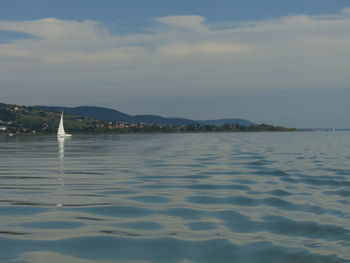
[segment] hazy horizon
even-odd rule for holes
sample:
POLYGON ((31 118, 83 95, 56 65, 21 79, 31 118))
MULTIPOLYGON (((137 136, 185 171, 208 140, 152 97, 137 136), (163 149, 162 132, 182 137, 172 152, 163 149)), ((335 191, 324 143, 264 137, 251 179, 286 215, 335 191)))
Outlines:
POLYGON ((350 105, 347 101, 350 96, 350 3, 344 0, 328 1, 295 1, 282 4, 276 0, 260 2, 256 0, 242 1, 180 1, 168 3, 154 0, 145 2, 99 1, 50 1, 36 0, 25 3, 18 0, 8 1, 4 0, 0 12, 0 81, 1 101, 20 105, 99 106, 115 109, 128 114, 153 114, 168 117, 180 117, 198 120, 232 118, 246 119, 258 123, 267 123, 289 127, 329 127, 346 128, 350 127, 349 117, 350 105))

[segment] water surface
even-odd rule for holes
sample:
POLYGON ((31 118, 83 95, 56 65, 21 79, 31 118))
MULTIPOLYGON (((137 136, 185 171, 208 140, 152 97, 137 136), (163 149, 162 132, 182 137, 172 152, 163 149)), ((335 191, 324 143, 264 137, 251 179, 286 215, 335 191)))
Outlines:
POLYGON ((295 132, 291 133, 236 133, 117 135, 75 135, 72 139, 59 140, 54 136, 28 136, 0 137, 0 262, 75 262, 79 263, 104 262, 255 262, 350 262, 350 132, 295 132))

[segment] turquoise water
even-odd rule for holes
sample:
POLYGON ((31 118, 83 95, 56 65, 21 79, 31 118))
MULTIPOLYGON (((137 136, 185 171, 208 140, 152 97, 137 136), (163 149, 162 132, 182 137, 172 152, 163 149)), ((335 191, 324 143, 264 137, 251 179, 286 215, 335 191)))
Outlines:
POLYGON ((56 136, 0 137, 0 262, 71 262, 75 263, 108 262, 160 262, 188 263, 199 262, 264 262, 268 263, 301 262, 350 262, 350 132, 296 132, 292 133, 227 133, 193 134, 107 135, 76 135, 69 139, 58 141, 56 136))

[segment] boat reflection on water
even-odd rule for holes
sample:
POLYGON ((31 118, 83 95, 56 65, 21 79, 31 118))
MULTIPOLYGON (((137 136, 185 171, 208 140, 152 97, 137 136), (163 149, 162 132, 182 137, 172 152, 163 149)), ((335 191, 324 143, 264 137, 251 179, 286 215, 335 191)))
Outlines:
MULTIPOLYGON (((59 186, 57 190, 60 192, 64 191, 63 190, 64 184, 64 164, 65 142, 66 138, 64 137, 57 137, 58 143, 58 150, 59 168, 60 173, 59 178, 59 182, 60 180, 59 186)), ((57 207, 61 207, 64 205, 61 202, 56 204, 57 207)))
MULTIPOLYGON (((62 169, 62 165, 64 165, 64 150, 65 138, 63 137, 57 137, 58 141, 58 154, 61 167, 62 169)), ((61 173, 63 173, 63 170, 61 169, 61 173)))

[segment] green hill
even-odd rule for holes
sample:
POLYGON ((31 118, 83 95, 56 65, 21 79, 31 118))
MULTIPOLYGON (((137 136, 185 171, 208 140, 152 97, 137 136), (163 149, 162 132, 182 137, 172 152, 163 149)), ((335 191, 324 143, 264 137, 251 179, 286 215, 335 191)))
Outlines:
POLYGON ((64 122, 67 132, 116 132, 120 133, 141 132, 212 132, 235 131, 290 131, 296 129, 290 129, 263 124, 259 125, 255 125, 246 120, 234 119, 228 119, 208 121, 196 121, 179 118, 166 118, 155 115, 137 115, 133 116, 114 110, 105 108, 88 106, 72 108, 60 107, 36 106, 35 107, 21 106, 10 104, 0 103, 0 133, 56 133, 57 131, 61 112, 64 111, 64 122))
POLYGON ((175 126, 195 124, 198 122, 192 120, 181 118, 166 118, 161 116, 155 115, 129 115, 116 110, 102 107, 88 106, 73 107, 47 106, 34 106, 34 108, 52 112, 64 112, 70 114, 75 115, 97 119, 107 121, 117 122, 138 123, 142 123, 148 125, 164 125, 175 126))
MULTIPOLYGON (((0 103, 0 126, 6 127, 6 132, 18 133, 32 133, 43 132, 47 133, 56 132, 58 127, 59 122, 60 114, 59 112, 52 112, 39 109, 33 107, 21 106, 9 104, 0 103)), ((82 131, 94 131, 96 124, 100 122, 99 120, 77 116, 75 115, 65 114, 65 126, 67 130, 82 131)))

